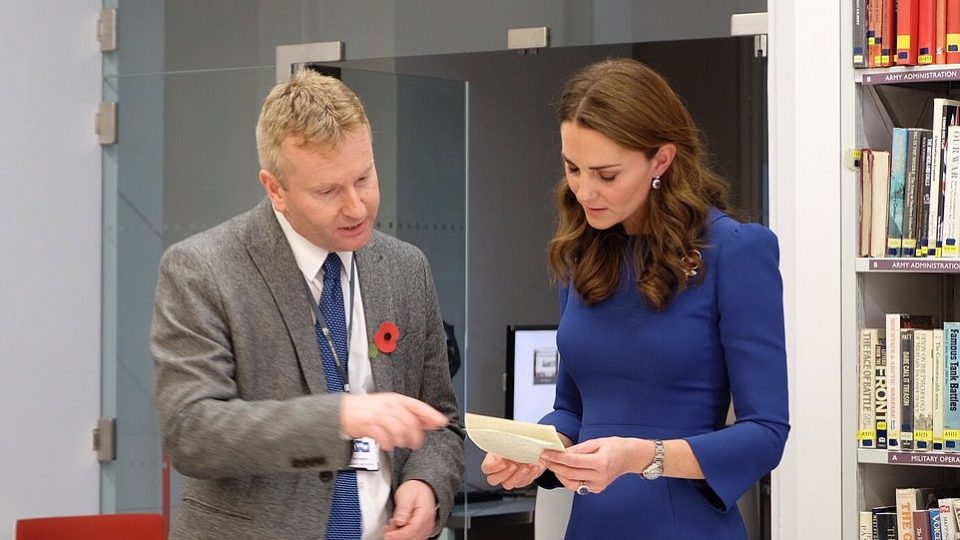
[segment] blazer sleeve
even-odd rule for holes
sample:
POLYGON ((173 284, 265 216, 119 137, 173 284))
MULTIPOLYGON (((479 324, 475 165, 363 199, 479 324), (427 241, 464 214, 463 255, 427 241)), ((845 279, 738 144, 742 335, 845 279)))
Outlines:
POLYGON ((696 481, 698 488, 715 507, 724 511, 734 507, 739 496, 779 463, 788 433, 788 396, 783 307, 783 288, 778 266, 779 254, 776 236, 762 225, 736 225, 714 241, 720 246, 716 265, 719 331, 736 418, 733 425, 717 431, 687 438, 705 476, 705 481, 696 481))
POLYGON ((341 397, 334 394, 307 395, 285 400, 241 400, 235 378, 238 367, 233 348, 235 326, 227 314, 224 296, 202 246, 195 242, 175 244, 162 256, 151 333, 151 350, 156 366, 155 398, 164 448, 179 472, 195 478, 220 478, 315 470, 339 470, 349 463, 351 444, 340 436, 338 422, 341 397))
MULTIPOLYGON (((413 396, 430 405, 447 416, 450 423, 459 423, 457 403, 452 384, 448 365, 445 334, 435 287, 429 266, 424 256, 420 254, 420 283, 411 290, 423 292, 414 302, 420 305, 426 317, 422 349, 422 373, 420 378, 419 395, 413 396)), ((460 488, 464 473, 464 445, 462 440, 450 430, 444 429, 427 433, 422 447, 410 452, 400 471, 394 471, 398 476, 398 484, 411 480, 419 480, 431 485, 437 501, 437 518, 432 535, 439 535, 452 508, 455 494, 460 488)))

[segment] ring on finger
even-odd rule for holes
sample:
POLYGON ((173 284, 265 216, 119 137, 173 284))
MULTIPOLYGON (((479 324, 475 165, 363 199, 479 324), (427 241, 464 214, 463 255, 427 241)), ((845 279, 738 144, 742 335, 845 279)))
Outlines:
POLYGON ((590 489, 588 485, 587 487, 586 481, 582 480, 580 480, 578 488, 577 486, 576 493, 579 495, 585 495, 590 493, 590 489))

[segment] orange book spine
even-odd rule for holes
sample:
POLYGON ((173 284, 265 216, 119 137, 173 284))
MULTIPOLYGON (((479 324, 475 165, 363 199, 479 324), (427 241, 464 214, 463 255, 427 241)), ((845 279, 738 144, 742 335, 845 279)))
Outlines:
POLYGON ((942 64, 946 63, 946 6, 947 0, 936 0, 936 16, 935 33, 936 37, 935 41, 934 64, 942 64))
POLYGON ((917 65, 919 13, 920 0, 897 0, 896 9, 896 65, 917 65))
POLYGON ((882 8, 883 4, 882 0, 867 0, 867 63, 868 67, 881 67, 881 44, 882 8))
POLYGON ((951 64, 956 64, 960 63, 960 0, 946 0, 946 63, 951 64))
POLYGON ((880 66, 884 67, 893 65, 896 51, 895 48, 896 44, 895 27, 895 18, 896 13, 895 8, 895 0, 882 0, 881 39, 880 37, 881 49, 880 66))

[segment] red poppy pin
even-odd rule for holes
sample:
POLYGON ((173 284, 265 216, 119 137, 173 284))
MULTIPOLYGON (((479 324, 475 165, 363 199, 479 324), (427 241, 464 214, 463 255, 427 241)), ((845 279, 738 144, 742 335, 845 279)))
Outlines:
POLYGON ((377 349, 380 353, 389 354, 395 351, 400 334, 399 329, 396 324, 390 321, 385 321, 380 327, 373 338, 377 349))

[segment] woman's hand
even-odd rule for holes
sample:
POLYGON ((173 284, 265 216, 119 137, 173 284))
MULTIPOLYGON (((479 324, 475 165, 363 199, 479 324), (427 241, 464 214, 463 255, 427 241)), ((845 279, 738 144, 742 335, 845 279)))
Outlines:
POLYGON ((494 486, 501 484, 504 489, 512 489, 527 486, 543 473, 546 467, 542 464, 529 464, 516 462, 493 454, 487 454, 481 465, 481 470, 487 477, 487 482, 494 486))
POLYGON ((566 488, 575 491, 583 483, 594 493, 600 493, 621 475, 629 473, 639 473, 652 461, 654 450, 652 441, 633 438, 610 437, 590 440, 568 447, 565 452, 545 451, 541 454, 541 463, 555 473, 557 477, 566 488))

